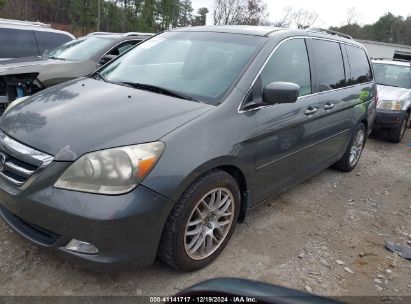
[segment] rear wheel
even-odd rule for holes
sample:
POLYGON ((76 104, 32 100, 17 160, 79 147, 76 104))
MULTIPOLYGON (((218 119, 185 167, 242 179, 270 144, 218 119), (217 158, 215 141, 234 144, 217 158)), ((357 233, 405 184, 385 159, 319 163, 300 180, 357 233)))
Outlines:
POLYGON ((209 173, 201 177, 186 190, 179 202, 177 202, 170 215, 165 226, 160 244, 159 253, 159 258, 174 268, 179 270, 190 271, 196 270, 206 266, 216 259, 228 242, 234 230, 238 218, 240 206, 240 192, 237 184, 234 178, 226 172, 219 170, 214 170, 209 173))
POLYGON ((395 143, 400 143, 403 138, 408 125, 410 120, 410 113, 406 113, 408 114, 401 120, 400 125, 400 126, 389 131, 388 138, 388 140, 395 143))
POLYGON ((334 168, 341 171, 348 172, 354 169, 357 164, 362 152, 366 139, 366 130, 364 124, 360 123, 356 127, 345 152, 342 158, 338 162, 333 165, 334 168))

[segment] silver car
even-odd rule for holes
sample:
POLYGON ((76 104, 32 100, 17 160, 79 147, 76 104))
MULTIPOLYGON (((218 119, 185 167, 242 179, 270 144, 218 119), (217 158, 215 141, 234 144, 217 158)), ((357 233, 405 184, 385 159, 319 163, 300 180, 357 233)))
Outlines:
POLYGON ((397 143, 401 141, 405 133, 407 126, 411 127, 410 123, 411 103, 411 62, 398 60, 384 59, 373 59, 372 61, 375 73, 375 78, 378 85, 378 97, 379 101, 377 105, 377 114, 373 129, 389 129, 388 140, 397 143))

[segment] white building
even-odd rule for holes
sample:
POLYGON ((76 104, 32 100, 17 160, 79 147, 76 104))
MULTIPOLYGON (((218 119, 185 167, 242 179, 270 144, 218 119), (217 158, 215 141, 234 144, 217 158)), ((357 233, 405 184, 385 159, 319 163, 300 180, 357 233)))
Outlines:
POLYGON ((392 58, 411 60, 411 46, 381 42, 372 41, 368 40, 363 40, 355 39, 359 42, 364 45, 368 52, 371 58, 381 58, 394 59, 392 58))

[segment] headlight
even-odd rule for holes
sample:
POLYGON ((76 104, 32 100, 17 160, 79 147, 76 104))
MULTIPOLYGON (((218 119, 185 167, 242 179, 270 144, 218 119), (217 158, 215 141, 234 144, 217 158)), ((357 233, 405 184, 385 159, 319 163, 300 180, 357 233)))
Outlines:
POLYGON ((384 101, 380 101, 377 105, 377 108, 380 109, 398 111, 400 111, 402 107, 403 103, 400 101, 390 101, 382 100, 384 101))
POLYGON ((139 184, 155 165, 159 159, 165 147, 164 143, 159 142, 150 143, 109 149, 90 153, 84 155, 72 164, 57 181, 54 186, 58 188, 102 194, 119 194, 127 192, 131 190, 139 184))

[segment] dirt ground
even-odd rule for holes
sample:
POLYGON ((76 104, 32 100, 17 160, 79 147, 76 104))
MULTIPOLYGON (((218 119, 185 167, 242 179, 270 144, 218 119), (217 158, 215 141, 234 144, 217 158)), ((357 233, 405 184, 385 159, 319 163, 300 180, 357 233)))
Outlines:
POLYGON ((0 295, 171 295, 202 280, 218 277, 237 277, 253 279, 329 296, 367 295, 394 296, 411 296, 411 261, 390 252, 384 248, 384 241, 388 240, 411 245, 411 145, 411 129, 409 129, 402 144, 392 144, 384 141, 384 133, 370 138, 357 168, 353 172, 346 174, 329 169, 251 211, 245 223, 238 225, 231 241, 218 260, 205 269, 192 273, 180 273, 159 262, 148 268, 116 274, 99 274, 83 269, 64 260, 58 254, 37 248, 10 231, 4 224, 0 222, 0 295))

